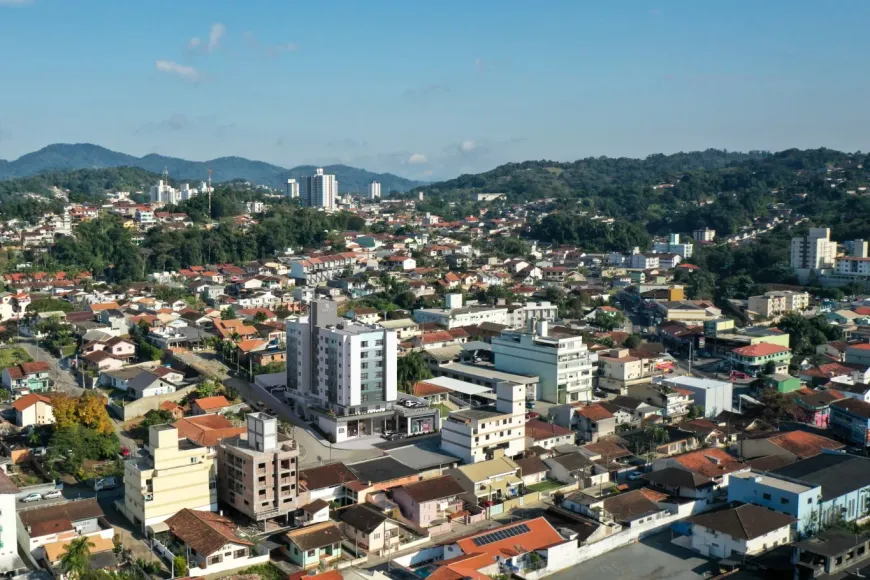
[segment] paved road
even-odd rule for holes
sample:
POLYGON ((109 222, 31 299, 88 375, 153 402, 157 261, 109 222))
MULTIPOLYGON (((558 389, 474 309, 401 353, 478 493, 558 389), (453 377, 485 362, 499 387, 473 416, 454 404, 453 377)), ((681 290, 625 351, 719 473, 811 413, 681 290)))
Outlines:
POLYGON ((92 489, 85 486, 78 485, 76 486, 66 486, 62 491, 62 497, 54 499, 42 499, 37 501, 25 503, 17 501, 17 511, 26 511, 30 509, 41 508, 64 503, 74 500, 92 498, 96 497, 99 500, 111 500, 123 497, 123 488, 122 486, 115 489, 96 492, 92 489))
POLYGON ((235 389, 244 400, 250 403, 259 401, 274 412, 278 418, 296 425, 294 437, 300 448, 300 465, 309 466, 339 461, 358 461, 383 455, 382 451, 375 449, 356 450, 334 448, 328 442, 312 432, 309 425, 294 415, 288 405, 258 387, 254 387, 246 379, 230 376, 227 367, 209 353, 204 355, 188 352, 183 352, 176 355, 185 363, 203 372, 217 377, 228 387, 235 389))

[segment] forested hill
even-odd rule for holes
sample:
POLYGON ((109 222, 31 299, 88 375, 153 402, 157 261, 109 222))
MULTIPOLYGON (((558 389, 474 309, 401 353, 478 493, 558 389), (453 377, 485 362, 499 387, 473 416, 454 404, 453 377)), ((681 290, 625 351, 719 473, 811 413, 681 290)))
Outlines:
MULTIPOLYGON (((201 181, 207 179, 208 169, 212 169, 214 182, 225 182, 239 179, 272 187, 284 187, 288 178, 299 179, 314 172, 314 166, 299 166, 291 169, 238 157, 225 157, 203 162, 192 161, 154 154, 138 157, 117 152, 93 144, 54 144, 11 161, 0 160, 0 180, 32 176, 47 171, 62 171, 122 167, 135 167, 158 174, 168 169, 171 178, 178 180, 201 181)), ((405 192, 421 183, 387 173, 376 173, 344 165, 329 165, 324 167, 326 173, 335 174, 338 181, 340 192, 364 192, 371 181, 380 181, 384 194, 392 191, 405 192)))
POLYGON ((685 232, 704 227, 715 228, 720 235, 730 234, 766 214, 771 203, 785 203, 804 216, 828 219, 836 202, 844 201, 869 182, 866 167, 870 167, 870 159, 864 154, 851 154, 823 148, 811 150, 792 149, 776 153, 762 152, 738 153, 716 150, 668 155, 653 155, 643 159, 613 158, 589 158, 567 163, 536 161, 508 164, 478 175, 467 175, 421 188, 427 195, 421 208, 449 218, 459 213, 475 211, 474 192, 499 192, 507 194, 507 204, 553 198, 556 210, 564 214, 600 214, 639 226, 651 234, 685 232))

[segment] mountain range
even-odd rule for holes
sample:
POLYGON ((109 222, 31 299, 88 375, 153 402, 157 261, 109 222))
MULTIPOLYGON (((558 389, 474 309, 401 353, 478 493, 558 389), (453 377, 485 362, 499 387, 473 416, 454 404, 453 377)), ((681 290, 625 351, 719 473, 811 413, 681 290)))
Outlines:
MULTIPOLYGON (((173 180, 203 181, 207 179, 208 169, 212 170, 212 181, 219 182, 241 180, 283 189, 289 177, 299 180, 304 176, 313 175, 316 167, 309 165, 298 166, 291 169, 239 157, 224 157, 201 162, 154 154, 138 157, 118 152, 94 144, 52 144, 34 152, 26 154, 13 161, 0 160, 0 180, 32 176, 44 171, 123 167, 135 167, 160 174, 166 169, 173 180)), ((393 190, 403 192, 425 183, 404 178, 388 173, 376 173, 344 165, 323 166, 326 173, 335 175, 341 192, 363 192, 372 181, 380 182, 384 195, 393 190)))

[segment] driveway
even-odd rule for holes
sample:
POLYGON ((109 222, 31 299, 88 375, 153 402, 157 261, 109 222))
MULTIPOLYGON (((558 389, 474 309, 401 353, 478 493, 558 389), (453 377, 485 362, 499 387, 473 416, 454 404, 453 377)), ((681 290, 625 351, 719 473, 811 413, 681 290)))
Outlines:
POLYGON ((23 349, 35 360, 46 362, 50 365, 50 376, 54 382, 55 388, 60 391, 76 396, 80 395, 84 390, 77 382, 70 372, 60 367, 58 359, 42 347, 37 345, 34 339, 22 338, 14 345, 23 349))

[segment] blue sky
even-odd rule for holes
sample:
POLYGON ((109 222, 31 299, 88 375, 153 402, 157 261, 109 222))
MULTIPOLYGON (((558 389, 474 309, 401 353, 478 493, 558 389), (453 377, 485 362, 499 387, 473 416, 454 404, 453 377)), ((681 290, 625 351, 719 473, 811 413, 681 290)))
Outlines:
POLYGON ((548 0, 540 3, 515 0, 337 0, 319 3, 290 0, 0 0, 0 158, 12 159, 53 142, 90 142, 138 156, 153 152, 199 160, 232 154, 283 165, 343 163, 427 180, 486 170, 505 162, 532 159, 570 160, 591 155, 632 156, 714 147, 736 150, 826 146, 848 150, 868 150, 870 81, 864 72, 869 43, 870 2, 781 0, 710 2, 548 0))

